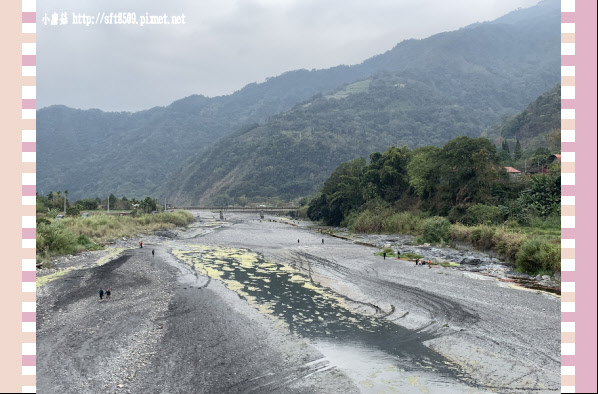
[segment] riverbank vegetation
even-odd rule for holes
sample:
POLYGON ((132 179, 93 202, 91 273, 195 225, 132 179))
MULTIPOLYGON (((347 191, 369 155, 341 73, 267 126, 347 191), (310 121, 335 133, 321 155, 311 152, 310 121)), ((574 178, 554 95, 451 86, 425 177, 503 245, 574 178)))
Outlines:
POLYGON ((319 195, 311 199, 307 211, 308 218, 333 226, 344 226, 356 232, 375 233, 399 233, 416 235, 419 243, 449 244, 468 243, 481 250, 492 251, 515 264, 520 272, 537 273, 556 272, 560 270, 560 166, 557 160, 535 175, 519 175, 515 177, 507 172, 501 163, 496 147, 486 138, 457 137, 441 148, 430 146, 411 150, 406 147, 391 147, 385 152, 371 153, 369 163, 360 158, 341 164, 326 181, 319 195))
POLYGON ((104 243, 124 237, 131 237, 141 234, 150 234, 158 230, 165 230, 185 226, 193 222, 194 218, 192 214, 186 211, 167 212, 155 214, 147 214, 140 210, 133 210, 130 214, 123 216, 116 214, 108 214, 104 211, 91 211, 90 217, 82 217, 67 208, 67 216, 62 219, 55 219, 58 212, 55 207, 48 209, 47 202, 47 197, 38 197, 38 208, 45 205, 46 211, 37 213, 36 244, 37 260, 38 264, 47 263, 52 256, 77 253, 86 250, 94 250, 101 249, 104 243))

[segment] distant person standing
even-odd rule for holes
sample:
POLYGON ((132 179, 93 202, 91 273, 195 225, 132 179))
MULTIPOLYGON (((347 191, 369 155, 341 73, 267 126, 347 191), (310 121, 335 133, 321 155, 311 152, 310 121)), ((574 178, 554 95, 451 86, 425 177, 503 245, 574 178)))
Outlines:
POLYGON ((386 256, 386 252, 383 252, 383 258, 385 261, 386 256))
POLYGON ((431 260, 429 260, 428 263, 429 268, 431 269, 431 260))
POLYGON ((152 249, 152 257, 154 257, 155 251, 154 253, 154 249, 152 249))
POLYGON ((322 239, 322 244, 324 244, 324 239, 322 239))
POLYGON ((100 301, 103 300, 104 293, 103 289, 100 288, 98 292, 100 301))
POLYGON ((299 245, 300 241, 298 238, 298 243, 299 245))
POLYGON ((143 243, 141 242, 139 244, 141 249, 143 247, 143 243))
POLYGON ((401 256, 400 250, 397 250, 397 258, 400 258, 401 256))
POLYGON ((109 300, 111 295, 111 291, 110 288, 108 288, 105 293, 106 295, 106 300, 109 300))

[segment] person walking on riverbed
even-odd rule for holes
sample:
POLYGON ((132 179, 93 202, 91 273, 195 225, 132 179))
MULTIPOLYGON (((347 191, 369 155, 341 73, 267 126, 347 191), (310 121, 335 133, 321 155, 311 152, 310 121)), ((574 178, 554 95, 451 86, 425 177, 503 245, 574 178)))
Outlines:
POLYGON ((431 260, 429 260, 428 263, 429 269, 431 269, 431 260))
POLYGON ((109 300, 111 295, 111 291, 110 288, 108 288, 105 293, 106 295, 106 300, 109 300))
POLYGON ((104 293, 103 289, 100 288, 98 292, 100 301, 104 300, 103 299, 104 293))
POLYGON ((154 249, 152 249, 152 257, 154 257, 154 249))

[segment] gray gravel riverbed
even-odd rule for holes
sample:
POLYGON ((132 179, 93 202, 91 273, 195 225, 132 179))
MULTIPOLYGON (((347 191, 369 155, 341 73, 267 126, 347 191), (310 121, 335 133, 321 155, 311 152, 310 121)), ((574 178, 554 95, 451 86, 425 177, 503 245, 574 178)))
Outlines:
MULTIPOLYGON (((414 266, 411 262, 373 256, 376 249, 317 233, 304 222, 297 226, 267 220, 261 221, 251 214, 229 214, 224 222, 216 219, 217 213, 195 212, 201 218, 187 230, 156 236, 143 236, 144 249, 135 248, 137 240, 122 240, 113 246, 125 249, 89 253, 61 261, 58 266, 65 274, 52 279, 38 288, 37 385, 40 392, 176 393, 271 392, 322 393, 351 392, 557 392, 560 388, 560 298, 549 293, 519 289, 491 277, 452 268, 414 266), (99 302, 97 293, 98 287, 112 287, 112 300, 99 302)), ((477 258, 476 252, 458 251, 466 257, 477 258)), ((372 238, 381 246, 389 240, 372 238)))

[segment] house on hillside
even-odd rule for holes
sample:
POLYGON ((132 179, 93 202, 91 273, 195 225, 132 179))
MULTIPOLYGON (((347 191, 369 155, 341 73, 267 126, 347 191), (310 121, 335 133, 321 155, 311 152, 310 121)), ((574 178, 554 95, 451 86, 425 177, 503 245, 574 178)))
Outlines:
POLYGON ((520 175, 521 177, 521 171, 518 170, 512 167, 503 167, 508 174, 510 179, 515 179, 519 178, 520 175))
POLYGON ((561 162, 561 154, 555 154, 548 157, 547 162, 548 165, 552 164, 555 160, 558 161, 559 165, 561 162))
POLYGON ((561 154, 554 154, 550 156, 549 156, 546 161, 545 163, 539 163, 534 166, 533 164, 528 170, 527 173, 531 175, 538 174, 546 174, 549 172, 548 167, 552 164, 556 162, 561 163, 561 154))
POLYGON ((527 171, 527 174, 531 175, 540 174, 545 174, 548 172, 547 167, 548 166, 544 165, 540 164, 540 165, 531 166, 527 171))

